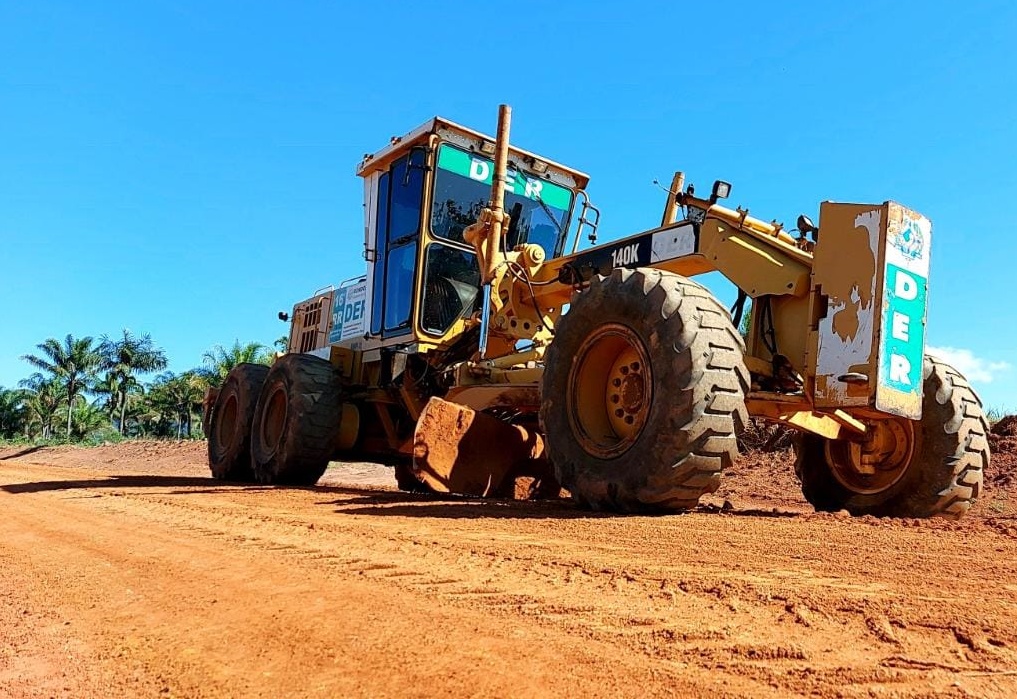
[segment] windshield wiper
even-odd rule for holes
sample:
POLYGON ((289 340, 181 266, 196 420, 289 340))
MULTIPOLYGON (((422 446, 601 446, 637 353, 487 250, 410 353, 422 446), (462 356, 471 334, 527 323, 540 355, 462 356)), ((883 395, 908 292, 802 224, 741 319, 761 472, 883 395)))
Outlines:
POLYGON ((542 200, 538 193, 536 200, 550 220, 551 220, 556 229, 558 235, 560 238, 563 232, 561 225, 553 214, 550 208, 542 200))

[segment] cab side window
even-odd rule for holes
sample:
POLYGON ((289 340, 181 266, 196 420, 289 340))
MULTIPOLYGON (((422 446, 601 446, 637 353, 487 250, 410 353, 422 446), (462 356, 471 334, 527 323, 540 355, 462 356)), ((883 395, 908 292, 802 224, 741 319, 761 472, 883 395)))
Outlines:
POLYGON ((372 307, 371 332, 376 335, 393 336, 401 334, 410 329, 417 250, 419 235, 423 189, 425 151, 415 150, 394 162, 379 180, 372 307))

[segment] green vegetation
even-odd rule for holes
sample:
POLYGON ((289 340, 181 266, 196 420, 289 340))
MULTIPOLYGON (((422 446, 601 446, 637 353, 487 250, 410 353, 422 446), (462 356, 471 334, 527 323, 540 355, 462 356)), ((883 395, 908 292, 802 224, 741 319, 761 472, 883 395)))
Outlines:
POLYGON ((1017 414, 1017 409, 1005 408, 995 406, 985 408, 985 415, 991 425, 994 425, 1004 417, 1017 414))
POLYGON ((94 373, 101 360, 101 356, 93 347, 93 339, 89 337, 76 339, 69 333, 62 344, 53 337, 37 345, 41 355, 23 355, 24 360, 43 371, 43 380, 58 384, 64 392, 67 415, 66 428, 67 434, 71 434, 73 413, 78 398, 86 391, 90 389, 94 379, 94 373))
POLYGON ((256 343, 241 344, 238 340, 228 349, 218 344, 203 354, 204 370, 206 375, 216 380, 218 385, 224 381, 232 368, 241 363, 257 363, 268 364, 272 355, 271 351, 263 345, 256 343))
POLYGON ((179 373, 166 371, 169 363, 166 354, 147 334, 135 335, 126 329, 116 336, 103 335, 97 343, 92 337, 48 338, 37 346, 37 352, 21 357, 35 370, 14 388, 0 387, 0 441, 43 443, 97 443, 135 437, 203 437, 200 425, 203 396, 209 387, 219 387, 234 365, 245 362, 269 364, 274 355, 272 350, 261 344, 236 342, 230 347, 216 346, 204 353, 200 367, 179 373))
POLYGON ((165 354, 160 348, 155 347, 149 335, 133 336, 128 330, 124 329, 121 337, 114 339, 104 336, 98 350, 101 357, 101 366, 106 372, 103 382, 103 392, 107 397, 107 410, 110 416, 117 418, 117 429, 120 435, 126 434, 126 420, 131 396, 144 392, 137 375, 165 369, 168 364, 165 354))

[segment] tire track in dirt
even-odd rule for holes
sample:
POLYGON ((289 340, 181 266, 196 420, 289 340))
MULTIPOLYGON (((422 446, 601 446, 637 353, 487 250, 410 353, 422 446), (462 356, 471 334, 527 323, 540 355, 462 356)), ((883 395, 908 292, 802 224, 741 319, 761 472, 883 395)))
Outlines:
MULTIPOLYGON (((381 580, 334 575, 308 565, 285 548, 233 547, 225 537, 195 536, 185 529, 160 524, 151 517, 133 518, 117 508, 97 507, 95 497, 46 502, 46 518, 37 517, 37 508, 4 501, 7 515, 1 526, 5 558, 24 567, 27 556, 33 576, 21 578, 20 596, 27 592, 35 605, 52 605, 79 630, 91 649, 103 682, 123 695, 167 693, 195 696, 266 695, 324 693, 331 695, 432 695, 436 686, 452 694, 531 695, 543 691, 569 692, 574 681, 602 696, 636 694, 624 678, 657 676, 661 695, 671 686, 701 692, 708 686, 681 677, 671 665, 655 666, 642 656, 592 644, 575 648, 571 637, 542 628, 510 627, 485 615, 395 593, 381 580), (610 656, 618 677, 601 675, 600 661, 610 656)), ((16 696, 25 687, 6 687, 16 696)))
MULTIPOLYGON (((13 469, 4 464, 0 502, 32 500, 80 514, 90 535, 108 521, 142 532, 172 532, 171 543, 153 553, 155 566, 190 551, 204 561, 216 551, 227 570, 281 569, 322 589, 356 588, 373 591, 372 609, 383 608, 381 625, 427 627, 433 612, 450 615, 449 629, 476 617, 511 635, 521 633, 545 647, 546 637, 600 657, 616 687, 682 686, 747 694, 828 693, 865 696, 871 691, 1012 694, 1017 688, 1008 672, 1017 667, 1015 539, 979 522, 889 522, 822 515, 786 516, 708 512, 665 518, 592 516, 560 503, 503 503, 430 499, 385 491, 331 487, 285 490, 223 486, 193 475, 106 480, 103 472, 20 463, 13 469)), ((503 649, 506 661, 532 679, 533 666, 541 667, 527 645, 503 649)), ((86 560, 101 559, 116 542, 84 539, 71 546, 86 560)), ((572 682, 573 693, 587 694, 609 681, 594 674, 587 684, 572 682)), ((226 625, 259 629, 257 621, 237 615, 226 625)), ((174 677, 201 677, 199 664, 188 672, 174 666, 174 677)), ((75 516, 69 513, 57 531, 75 531, 75 516)), ((253 583, 243 575, 235 583, 247 596, 253 583)), ((570 666, 558 659, 555 672, 569 672, 570 666)), ((312 675, 321 668, 312 663, 302 670, 312 675)), ((283 605, 279 615, 301 614, 283 605)), ((336 619, 354 613, 343 606, 336 619)), ((296 600, 314 592, 300 588, 296 600)), ((113 566, 129 566, 127 556, 113 566)))

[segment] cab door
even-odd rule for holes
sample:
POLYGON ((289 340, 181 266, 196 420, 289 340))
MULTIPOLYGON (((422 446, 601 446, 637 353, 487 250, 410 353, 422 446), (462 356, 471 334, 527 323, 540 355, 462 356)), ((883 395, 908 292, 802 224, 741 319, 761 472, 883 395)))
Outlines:
POLYGON ((424 185, 426 150, 414 149, 396 161, 379 178, 378 191, 371 322, 371 334, 385 338, 403 335, 412 331, 411 319, 412 315, 424 185))

